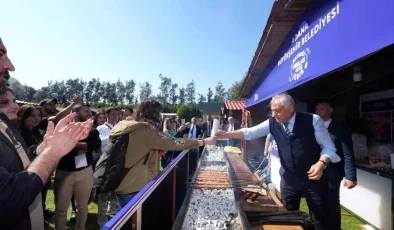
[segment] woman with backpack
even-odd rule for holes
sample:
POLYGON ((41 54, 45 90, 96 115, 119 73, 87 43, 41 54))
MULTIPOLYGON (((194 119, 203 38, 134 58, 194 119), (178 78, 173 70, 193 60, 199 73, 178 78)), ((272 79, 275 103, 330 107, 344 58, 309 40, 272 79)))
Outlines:
POLYGON ((177 138, 163 134, 160 130, 161 112, 163 108, 159 102, 150 99, 146 99, 140 103, 132 116, 120 122, 112 130, 110 135, 111 147, 107 161, 104 179, 103 191, 115 191, 120 208, 124 207, 142 188, 158 174, 160 167, 160 160, 159 149, 179 151, 189 149, 195 149, 205 145, 216 145, 216 139, 214 137, 203 140, 177 138))

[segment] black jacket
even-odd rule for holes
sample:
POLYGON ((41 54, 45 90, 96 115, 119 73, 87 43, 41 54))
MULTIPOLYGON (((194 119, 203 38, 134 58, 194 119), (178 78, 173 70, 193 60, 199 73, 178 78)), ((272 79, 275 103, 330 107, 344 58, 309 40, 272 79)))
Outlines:
MULTIPOLYGON (((203 135, 203 131, 199 125, 196 125, 196 135, 197 139, 198 137, 203 135)), ((190 129, 191 128, 186 128, 182 133, 184 135, 189 135, 190 129)), ((189 126, 191 127, 191 125, 189 126)), ((187 137, 188 139, 188 136, 187 137)))
MULTIPOLYGON (((29 212, 29 207, 44 187, 44 185, 40 177, 34 173, 24 172, 23 165, 18 153, 14 146, 4 134, 0 131, 0 223, 1 229, 13 230, 20 229, 31 229, 31 226, 29 212)), ((9 137, 14 137, 22 146, 30 159, 33 160, 34 154, 28 151, 24 141, 20 134, 15 127, 4 114, 0 113, 0 122, 4 122, 8 127, 7 133, 9 137)))
POLYGON ((328 125, 328 130, 334 143, 337 150, 337 154, 342 160, 337 163, 332 163, 328 165, 327 170, 330 180, 332 179, 341 181, 344 177, 351 181, 357 181, 356 172, 354 151, 353 150, 353 144, 351 134, 344 126, 339 123, 332 120, 329 126, 328 125))
MULTIPOLYGON (((207 121, 203 123, 202 132, 203 130, 203 136, 206 137, 210 137, 210 133, 208 133, 208 126, 208 121, 207 121)), ((210 123, 211 133, 212 131, 213 121, 211 121, 209 123, 210 123)))
MULTIPOLYGON (((101 140, 99 136, 99 132, 94 128, 92 127, 88 137, 86 139, 79 141, 82 142, 86 142, 87 144, 88 152, 87 150, 86 155, 88 166, 91 166, 93 163, 93 151, 98 150, 101 148, 101 140)), ((57 169, 71 171, 77 170, 75 168, 75 162, 74 158, 79 154, 79 150, 75 147, 73 150, 62 158, 59 163, 57 169)))

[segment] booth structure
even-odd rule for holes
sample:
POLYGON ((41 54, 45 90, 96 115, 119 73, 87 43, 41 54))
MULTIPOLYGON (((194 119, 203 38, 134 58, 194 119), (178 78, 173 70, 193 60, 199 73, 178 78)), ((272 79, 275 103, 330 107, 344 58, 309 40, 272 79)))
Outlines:
MULTIPOLYGON (((317 102, 329 100, 333 103, 335 112, 333 118, 352 130, 357 171, 358 186, 351 190, 341 188, 341 205, 357 215, 378 229, 394 229, 393 219, 394 193, 393 180, 394 170, 389 166, 390 153, 394 153, 393 139, 394 135, 394 66, 391 62, 394 52, 394 30, 390 29, 394 26, 394 15, 391 11, 394 1, 390 0, 373 1, 367 0, 349 0, 303 1, 292 0, 275 2, 262 37, 250 66, 247 77, 242 87, 242 97, 247 98, 246 107, 251 113, 254 121, 263 122, 269 112, 269 101, 272 96, 286 91, 296 99, 296 110, 314 113, 317 102)), ((280 185, 279 170, 280 166, 279 155, 273 152, 271 167, 271 177, 274 184, 280 185)), ((256 150, 247 143, 246 154, 263 154, 263 148, 256 150)), ((259 143, 265 143, 263 137, 259 143)))

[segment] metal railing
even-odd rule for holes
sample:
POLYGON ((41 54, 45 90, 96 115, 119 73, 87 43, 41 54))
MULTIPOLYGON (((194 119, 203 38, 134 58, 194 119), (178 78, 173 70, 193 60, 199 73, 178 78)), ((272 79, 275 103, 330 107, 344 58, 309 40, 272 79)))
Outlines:
POLYGON ((134 229, 138 230, 143 229, 171 229, 185 197, 188 189, 188 181, 197 167, 198 155, 197 151, 190 150, 186 150, 181 153, 137 194, 132 199, 128 204, 124 207, 102 228, 103 230, 134 229))

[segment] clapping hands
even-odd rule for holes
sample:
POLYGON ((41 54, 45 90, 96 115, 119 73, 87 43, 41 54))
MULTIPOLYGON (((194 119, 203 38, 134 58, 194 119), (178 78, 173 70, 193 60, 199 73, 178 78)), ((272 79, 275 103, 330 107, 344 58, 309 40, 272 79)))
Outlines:
POLYGON ((61 120, 59 122, 55 127, 53 122, 49 122, 46 134, 44 137, 43 148, 49 148, 53 154, 57 154, 61 157, 67 154, 74 148, 78 141, 85 139, 89 134, 93 123, 91 119, 85 122, 72 122, 72 121, 76 115, 75 113, 71 113, 71 114, 67 116, 61 120))

